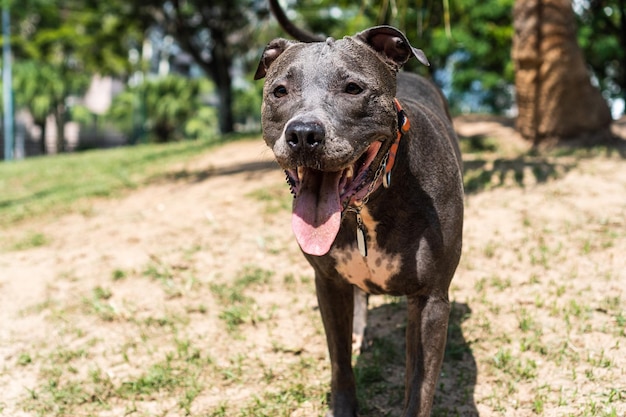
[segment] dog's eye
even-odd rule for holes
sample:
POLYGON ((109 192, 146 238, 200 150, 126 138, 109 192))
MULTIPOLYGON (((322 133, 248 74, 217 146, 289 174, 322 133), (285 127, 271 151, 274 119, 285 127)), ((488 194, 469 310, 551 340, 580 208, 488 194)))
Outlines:
POLYGON ((345 90, 346 93, 352 95, 357 95, 363 92, 363 88, 361 88, 358 84, 351 82, 346 85, 345 90))
POLYGON ((277 98, 280 98, 286 96, 288 93, 286 87, 282 85, 278 85, 273 91, 273 95, 277 98))

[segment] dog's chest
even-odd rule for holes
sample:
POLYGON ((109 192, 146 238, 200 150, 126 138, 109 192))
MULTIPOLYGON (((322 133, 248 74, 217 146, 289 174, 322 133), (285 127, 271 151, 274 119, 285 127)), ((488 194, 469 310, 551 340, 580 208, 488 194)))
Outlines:
POLYGON ((376 233, 377 222, 371 216, 367 208, 363 208, 361 212, 362 221, 367 231, 367 256, 363 256, 357 247, 355 230, 355 241, 352 245, 341 248, 333 248, 330 253, 336 263, 336 268, 340 275, 353 284, 367 292, 385 292, 388 288, 388 282, 392 277, 400 272, 402 264, 400 255, 389 253, 377 244, 376 233))

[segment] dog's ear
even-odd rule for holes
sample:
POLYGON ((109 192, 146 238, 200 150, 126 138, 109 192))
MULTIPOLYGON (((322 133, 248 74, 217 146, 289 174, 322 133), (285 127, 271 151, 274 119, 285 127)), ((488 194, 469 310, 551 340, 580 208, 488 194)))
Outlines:
POLYGON ((266 77, 266 71, 278 56, 284 52, 288 47, 296 43, 295 42, 280 38, 271 41, 265 48, 257 68, 254 78, 256 80, 266 77))
POLYGON ((368 45, 381 55, 386 61, 391 63, 397 70, 412 57, 416 57, 421 63, 427 66, 430 65, 423 51, 410 45, 409 41, 403 33, 397 29, 391 26, 376 26, 359 33, 354 37, 368 45))

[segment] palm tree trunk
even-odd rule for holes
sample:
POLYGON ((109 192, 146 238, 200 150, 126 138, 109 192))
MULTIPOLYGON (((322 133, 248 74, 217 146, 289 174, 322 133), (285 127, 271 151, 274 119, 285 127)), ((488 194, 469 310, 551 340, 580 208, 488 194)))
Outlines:
POLYGON ((600 92, 591 82, 589 73, 581 50, 577 44, 575 18, 570 0, 516 0, 514 8, 514 34, 512 54, 516 72, 515 79, 518 109, 517 129, 523 136, 536 144, 550 142, 560 142, 572 139, 584 139, 588 141, 603 140, 610 137, 611 115, 607 104, 600 92))

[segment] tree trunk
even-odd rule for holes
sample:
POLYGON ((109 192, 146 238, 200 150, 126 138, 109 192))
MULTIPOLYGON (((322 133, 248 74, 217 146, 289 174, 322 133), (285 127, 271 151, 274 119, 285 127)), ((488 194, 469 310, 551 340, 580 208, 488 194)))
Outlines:
POLYGON ((232 60, 226 40, 226 35, 214 30, 213 35, 214 44, 212 54, 212 60, 209 64, 209 70, 213 80, 216 85, 219 97, 218 116, 220 132, 223 134, 234 132, 234 121, 232 109, 233 94, 232 93, 232 78, 230 74, 230 69, 232 65, 232 60))
POLYGON ((39 149, 41 153, 41 155, 47 155, 46 134, 46 120, 45 118, 42 120, 35 119, 34 122, 35 126, 39 127, 41 131, 39 149))
POLYGON ((197 64, 201 66, 205 73, 210 76, 217 88, 218 98, 218 118, 220 133, 224 134, 234 132, 232 78, 230 74, 230 70, 232 65, 232 56, 229 45, 226 40, 226 34, 216 29, 212 30, 212 45, 210 51, 210 59, 204 56, 202 52, 203 46, 199 46, 194 43, 186 27, 179 26, 171 30, 183 49, 191 55, 197 64))
POLYGON ((56 127, 56 138, 57 146, 56 153, 58 154, 66 152, 65 129, 65 104, 59 104, 54 111, 54 115, 56 127))
POLYGON ((517 128, 521 135, 537 144, 560 142, 577 139, 598 141, 610 137, 611 115, 607 104, 598 89, 591 84, 590 77, 582 52, 577 43, 575 17, 570 0, 516 0, 513 12, 515 33, 513 41, 512 56, 515 67, 515 81, 518 109, 517 128))
MULTIPOLYGON (((622 48, 622 51, 626 50, 626 1, 622 0, 619 1, 620 19, 619 43, 622 48)), ((625 105, 626 103, 626 54, 622 54, 622 59, 618 84, 622 86, 622 97, 624 100, 625 105)))
POLYGON ((228 82, 223 82, 222 84, 218 85, 219 99, 218 115, 220 132, 223 134, 234 132, 234 125, 232 109, 233 108, 232 104, 233 98, 231 81, 230 80, 230 76, 228 76, 228 82))

